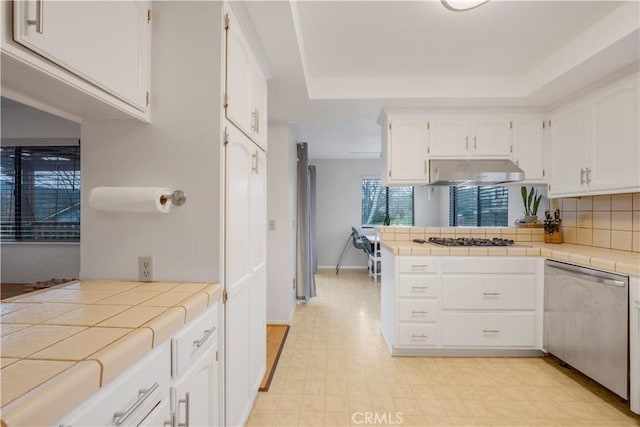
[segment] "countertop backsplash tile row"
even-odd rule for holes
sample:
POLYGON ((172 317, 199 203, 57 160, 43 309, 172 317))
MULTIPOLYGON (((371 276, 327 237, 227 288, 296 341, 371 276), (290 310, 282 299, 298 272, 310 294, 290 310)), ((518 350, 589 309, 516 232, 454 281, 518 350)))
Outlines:
POLYGON ((631 194, 607 195, 560 199, 558 205, 561 210, 561 216, 563 220, 563 236, 566 243, 636 252, 640 252, 640 192, 631 194))

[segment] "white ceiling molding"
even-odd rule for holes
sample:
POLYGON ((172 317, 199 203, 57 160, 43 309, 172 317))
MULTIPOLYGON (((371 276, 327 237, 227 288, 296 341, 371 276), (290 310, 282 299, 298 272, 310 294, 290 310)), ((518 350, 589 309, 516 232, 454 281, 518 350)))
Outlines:
POLYGON ((598 55, 608 56, 610 73, 639 59, 640 55, 635 45, 639 38, 640 22, 638 18, 640 3, 635 1, 622 4, 564 45, 558 47, 532 69, 525 73, 486 75, 441 75, 409 76, 312 76, 304 40, 304 30, 298 5, 294 2, 290 3, 309 98, 315 100, 364 99, 520 99, 537 94, 535 102, 553 102, 553 99, 543 100, 539 97, 545 87, 553 87, 556 80, 571 82, 571 87, 562 96, 603 76, 605 69, 591 70, 585 69, 590 59, 598 55))

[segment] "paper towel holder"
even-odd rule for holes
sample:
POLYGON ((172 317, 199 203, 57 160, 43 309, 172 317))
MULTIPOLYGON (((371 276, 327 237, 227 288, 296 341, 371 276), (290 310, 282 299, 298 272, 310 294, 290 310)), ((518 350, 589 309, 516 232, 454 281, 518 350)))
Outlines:
POLYGON ((181 190, 175 190, 172 194, 168 195, 162 195, 160 198, 160 203, 164 206, 167 202, 171 202, 174 206, 182 206, 186 202, 186 198, 185 193, 181 190))

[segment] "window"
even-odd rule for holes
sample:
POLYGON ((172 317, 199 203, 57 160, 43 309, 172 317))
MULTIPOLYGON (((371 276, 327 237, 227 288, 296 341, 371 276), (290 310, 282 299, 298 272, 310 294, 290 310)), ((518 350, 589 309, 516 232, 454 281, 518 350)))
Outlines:
POLYGON ((494 226, 507 226, 508 220, 508 187, 450 187, 449 216, 449 222, 450 226, 481 226, 485 227, 494 226))
POLYGON ((366 178, 362 180, 362 225, 384 225, 386 216, 392 225, 414 225, 414 191, 413 187, 382 187, 380 179, 372 179, 366 178))
POLYGON ((13 146, 0 148, 0 215, 1 229, 0 236, 2 241, 80 241, 80 146, 13 146))

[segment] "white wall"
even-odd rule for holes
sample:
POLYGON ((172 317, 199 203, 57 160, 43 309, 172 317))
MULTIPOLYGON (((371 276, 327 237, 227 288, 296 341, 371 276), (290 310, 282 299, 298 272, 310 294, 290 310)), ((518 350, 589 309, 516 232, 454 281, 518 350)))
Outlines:
POLYGON ((267 212, 269 221, 275 221, 275 230, 269 229, 267 236, 267 322, 273 324, 289 324, 295 307, 295 291, 293 287, 293 281, 295 277, 296 247, 296 231, 295 227, 296 209, 296 155, 297 129, 284 123, 270 124, 268 128, 269 146, 267 157, 267 212))
MULTIPOLYGON (((80 269, 80 243, 3 243, 0 252, 1 257, 0 282, 5 283, 33 283, 39 281, 45 281, 55 278, 78 278, 80 269)), ((49 145, 53 143, 60 145, 77 144, 80 137, 80 125, 39 110, 27 106, 19 107, 12 102, 10 108, 1 108, 1 125, 2 145, 49 145)))
POLYGON ((1 135, 3 140, 7 138, 71 138, 79 139, 80 135, 80 124, 66 120, 45 112, 26 106, 23 108, 2 108, 1 115, 2 124, 1 129, 1 135))
POLYGON ((414 187, 414 204, 415 226, 426 227, 440 227, 448 225, 448 218, 441 208, 442 202, 442 193, 448 191, 448 187, 422 186, 414 187))
MULTIPOLYGON (((351 232, 351 226, 361 226, 361 188, 363 176, 380 176, 383 168, 382 160, 310 160, 316 167, 316 184, 317 254, 319 267, 335 267, 344 244, 351 232)), ((342 263, 343 268, 354 267, 366 267, 366 256, 364 252, 349 245, 342 263)))
POLYGON ((222 178, 221 173, 221 91, 222 25, 221 2, 154 2, 151 97, 152 123, 146 124, 133 120, 85 122, 82 126, 82 213, 81 278, 138 280, 137 259, 139 255, 154 255, 155 279, 170 281, 221 281, 222 178), (183 190, 187 197, 186 204, 167 215, 155 214, 130 214, 97 212, 87 207, 89 190, 98 186, 160 186, 183 190))

